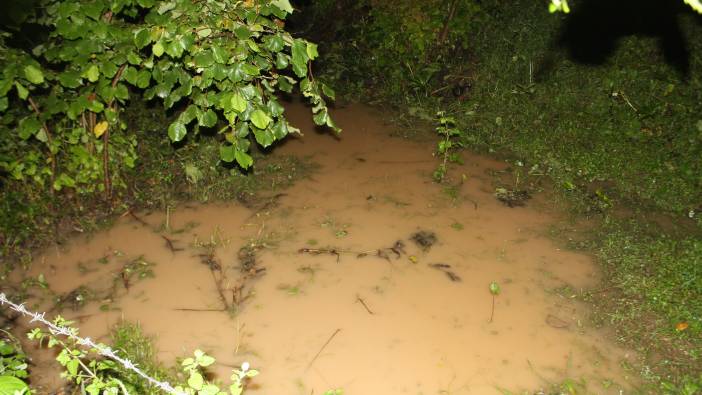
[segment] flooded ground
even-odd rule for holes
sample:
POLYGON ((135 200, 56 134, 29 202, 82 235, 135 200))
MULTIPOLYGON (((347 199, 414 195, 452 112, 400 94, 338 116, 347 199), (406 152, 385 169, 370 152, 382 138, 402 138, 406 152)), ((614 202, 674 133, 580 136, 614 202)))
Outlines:
POLYGON ((534 390, 565 379, 584 380, 588 393, 608 394, 630 393, 631 384, 620 364, 629 357, 588 323, 586 308, 569 297, 577 290, 597 286, 597 268, 590 257, 562 250, 544 235, 558 217, 537 196, 524 207, 510 208, 495 199, 492 172, 506 168, 504 163, 473 156, 451 172, 465 175, 464 182, 449 189, 431 182, 433 144, 421 144, 389 136, 394 129, 383 123, 382 116, 359 104, 335 111, 335 119, 345 130, 339 138, 314 131, 307 108, 293 104, 288 110, 291 122, 302 127, 304 137, 290 139, 275 152, 306 157, 320 165, 318 172, 287 190, 259 201, 253 209, 237 205, 181 205, 165 213, 135 213, 123 217, 112 229, 47 252, 30 268, 33 276, 43 274, 52 290, 66 296, 62 314, 77 321, 83 335, 105 341, 109 328, 122 319, 140 323, 145 333, 155 336, 160 358, 168 364, 200 347, 218 359, 217 376, 227 381, 231 368, 247 361, 261 371, 247 394, 320 394, 331 388, 343 388, 346 394, 499 394, 501 388, 511 391, 534 390), (501 291, 494 297, 489 288, 494 281, 501 291), (239 311, 234 315, 220 310, 227 308, 239 311))

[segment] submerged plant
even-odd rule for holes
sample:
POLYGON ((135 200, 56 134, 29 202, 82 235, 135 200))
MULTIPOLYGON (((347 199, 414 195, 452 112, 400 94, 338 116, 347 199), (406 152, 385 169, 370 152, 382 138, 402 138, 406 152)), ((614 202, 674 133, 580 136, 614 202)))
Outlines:
POLYGON ((495 300, 496 296, 500 294, 501 290, 500 285, 496 282, 494 281, 490 283, 489 288, 490 292, 492 295, 492 305, 491 314, 489 322, 492 323, 493 321, 494 316, 495 300))

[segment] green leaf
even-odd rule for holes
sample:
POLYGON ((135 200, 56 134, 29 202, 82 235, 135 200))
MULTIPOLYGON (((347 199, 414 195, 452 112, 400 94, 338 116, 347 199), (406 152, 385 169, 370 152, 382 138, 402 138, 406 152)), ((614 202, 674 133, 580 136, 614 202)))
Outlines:
POLYGON ((198 118, 198 123, 200 126, 207 127, 212 127, 216 125, 217 121, 218 118, 216 114, 213 110, 210 109, 205 112, 199 117, 198 118))
POLYGON ((29 91, 21 84, 17 82, 15 82, 15 86, 17 90, 17 93, 20 99, 25 100, 26 100, 29 94, 29 91))
POLYGON ((243 63, 241 66, 243 71, 247 74, 251 76, 256 76, 260 75, 260 69, 257 67, 253 65, 247 63, 243 63))
POLYGON ((211 395, 224 394, 216 385, 212 384, 205 384, 202 388, 198 393, 198 395, 211 395))
POLYGON ((198 111, 199 110, 197 106, 193 104, 191 104, 179 115, 178 120, 184 125, 189 123, 194 119, 196 118, 198 111))
POLYGON ((78 372, 79 363, 78 359, 73 358, 75 359, 72 359, 66 363, 66 368, 68 372, 71 376, 75 376, 78 372))
POLYGON ((24 69, 25 76, 27 80, 33 84, 40 84, 44 82, 44 77, 43 73, 40 69, 33 65, 27 65, 24 69))
POLYGON ((94 64, 90 66, 90 67, 84 74, 85 77, 91 82, 96 82, 99 78, 100 73, 99 69, 96 64, 95 66, 94 64))
POLYGON ((274 117, 278 117, 283 114, 284 110, 284 107, 278 103, 278 101, 272 98, 271 98, 266 105, 266 107, 269 113, 274 117))
POLYGON ((326 108, 323 109, 313 116, 313 120, 316 125, 322 126, 327 124, 328 118, 328 112, 326 108))
POLYGON ((9 376, 0 376, 0 395, 13 395, 18 393, 22 394, 26 393, 29 389, 28 385, 21 380, 15 377, 9 376))
POLYGON ((288 13, 288 14, 292 14, 294 10, 289 1, 290 0, 273 0, 271 3, 280 9, 288 13))
POLYGON ((18 126, 17 130, 20 138, 26 140, 35 135, 41 130, 42 126, 40 121, 34 117, 30 116, 21 120, 18 126))
POLYGON ((238 39, 242 40, 246 40, 250 37, 251 33, 249 29, 245 26, 241 26, 233 30, 238 39))
POLYGON ((220 153, 220 158, 225 162, 230 163, 234 161, 235 159, 235 154, 236 148, 232 145, 221 145, 219 149, 220 153))
POLYGON ((145 47, 147 45, 151 43, 151 34, 149 30, 147 29, 141 29, 134 33, 134 42, 137 47, 137 48, 141 49, 145 47))
POLYGON ((138 72, 136 82, 136 86, 139 88, 143 89, 149 86, 151 78, 151 74, 152 73, 147 70, 142 70, 138 72))
POLYGON ((58 78, 61 85, 67 88, 76 88, 82 84, 82 79, 80 74, 76 71, 71 71, 69 70, 59 74, 58 78))
POLYGON ((307 52, 307 44, 304 40, 296 39, 292 45, 292 56, 293 70, 296 75, 301 78, 305 77, 307 74, 307 63, 309 59, 307 52))
POLYGON ((247 169, 253 164, 253 158, 244 151, 238 148, 235 152, 235 158, 237 162, 242 168, 247 169))
POLYGON ((178 121, 175 121, 169 126, 168 131, 168 135, 172 142, 178 142, 182 140, 186 136, 187 132, 185 125, 178 121))
POLYGON ((158 57, 162 56, 165 51, 165 48, 162 41, 158 40, 152 47, 152 52, 154 56, 158 57))
POLYGON ((266 129, 269 124, 272 120, 263 110, 257 109, 251 115, 251 120, 254 125, 255 126, 260 129, 266 129))
POLYGON ((187 381, 188 385, 193 389, 198 390, 202 389, 203 383, 204 385, 204 380, 201 374, 197 372, 193 372, 190 376, 187 381))
POLYGON ((256 43, 252 40, 246 40, 247 44, 251 50, 258 53, 259 51, 260 53, 260 49, 256 43))
POLYGON ((177 39, 172 41, 168 42, 165 48, 166 53, 173 58, 180 58, 185 50, 185 44, 183 39, 177 39))
POLYGON ((318 57, 318 52, 317 45, 313 43, 308 42, 307 44, 306 51, 307 55, 311 61, 318 57))
POLYGON ((198 67, 205 68, 211 66, 214 62, 214 57, 211 51, 207 50, 204 50, 195 55, 194 60, 196 66, 198 67))
POLYGON ((218 63, 225 64, 227 63, 229 59, 229 55, 227 51, 220 47, 215 45, 214 44, 211 48, 214 60, 218 63))
POLYGON ((8 78, 6 79, 0 79, 0 96, 6 96, 8 92, 12 89, 13 83, 13 82, 12 78, 8 78))
POLYGON ((247 106, 247 102, 241 94, 240 92, 236 92, 232 95, 231 102, 234 111, 240 113, 246 110, 247 106))
POLYGON ((176 3, 175 1, 171 1, 169 2, 165 2, 161 3, 161 4, 157 10, 158 14, 163 14, 176 8, 176 3))
POLYGON ((501 291, 500 286, 494 281, 490 283, 489 288, 491 294, 495 295, 499 295, 500 291, 501 291))
POLYGON ((210 28, 202 28, 198 30, 197 29, 197 33, 198 37, 203 38, 209 37, 211 35, 212 31, 212 29, 210 28))
POLYGON ((335 100, 335 93, 333 89, 326 85, 327 84, 322 83, 321 86, 323 94, 328 97, 332 100, 335 100))
POLYGON ((9 105, 9 101, 7 97, 1 97, 0 100, 0 112, 1 112, 5 111, 8 107, 9 105))
POLYGON ((256 140, 262 147, 266 148, 272 144, 275 140, 275 136, 268 129, 262 130, 255 127, 254 134, 256 140))
POLYGON ((272 52, 277 52, 281 51, 284 47, 284 41, 280 34, 275 34, 277 35, 272 36, 267 40, 266 45, 265 45, 268 50, 272 52))
POLYGON ((137 71, 134 67, 130 66, 129 66, 125 68, 123 75, 124 80, 125 80, 132 85, 136 86, 137 78, 137 71))
POLYGON ((215 358, 212 357, 208 355, 203 355, 200 359, 199 364, 200 362, 200 366, 205 367, 212 365, 215 361, 215 358))
POLYGON ((277 121, 272 128, 272 130, 273 134, 276 140, 280 140, 287 136, 289 132, 286 121, 282 120, 277 121))
POLYGON ((87 109, 93 112, 98 113, 102 112, 104 108, 104 104, 100 101, 96 99, 88 102, 87 109))

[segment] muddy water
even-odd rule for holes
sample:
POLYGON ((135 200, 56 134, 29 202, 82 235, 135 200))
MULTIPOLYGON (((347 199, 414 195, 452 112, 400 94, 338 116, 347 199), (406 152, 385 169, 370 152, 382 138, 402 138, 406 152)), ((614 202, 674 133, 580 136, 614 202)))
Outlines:
POLYGON ((508 208, 494 198, 491 171, 503 169, 505 164, 479 157, 465 157, 466 164, 450 171, 465 175, 465 181, 449 192, 431 181, 433 146, 389 137, 393 129, 383 123, 382 115, 360 105, 338 110, 333 115, 345 131, 339 138, 316 132, 309 120, 308 108, 292 104, 288 110, 292 123, 302 126, 304 137, 290 139, 275 152, 305 156, 320 165, 320 170, 274 199, 262 200, 255 209, 235 205, 180 205, 167 213, 136 213, 138 217, 125 216, 112 229, 47 252, 32 267, 33 275, 43 273, 54 291, 65 294, 86 283, 94 290, 114 290, 115 298, 92 301, 74 312, 69 306, 62 314, 78 320, 83 335, 104 339, 110 328, 121 319, 139 322, 146 333, 155 336, 160 358, 167 363, 200 347, 218 359, 218 377, 227 380, 230 369, 246 360, 261 371, 248 392, 254 394, 320 394, 331 388, 343 388, 346 394, 486 394, 539 388, 566 378, 586 380, 588 393, 628 393, 631 385, 620 365, 627 356, 587 322, 587 310, 569 297, 572 290, 597 286, 597 269, 589 257, 560 249, 543 234, 557 218, 537 197, 522 208, 508 208), (204 264, 201 255, 209 252, 224 271, 220 284, 227 304, 238 287, 239 312, 235 316, 219 311, 225 304, 215 285, 217 266, 204 264), (248 273, 265 267, 265 272, 242 279, 238 252, 245 245, 253 246, 256 258, 248 273), (124 277, 125 263, 152 262, 153 278, 124 277), (409 238, 419 231, 433 232, 437 241, 424 249, 409 238), (494 299, 488 287, 494 280, 502 290, 494 299))

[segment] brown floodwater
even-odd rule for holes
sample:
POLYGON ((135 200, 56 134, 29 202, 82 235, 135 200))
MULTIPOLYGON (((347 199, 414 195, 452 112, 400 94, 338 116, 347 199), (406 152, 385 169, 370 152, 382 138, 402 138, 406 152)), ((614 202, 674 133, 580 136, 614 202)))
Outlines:
POLYGON ((239 204, 181 204, 165 213, 141 212, 123 216, 112 228, 88 237, 78 237, 65 246, 49 249, 31 265, 30 275, 43 274, 52 290, 64 296, 84 285, 101 295, 75 310, 71 306, 79 293, 72 293, 62 314, 75 320, 83 335, 107 342, 110 328, 122 319, 139 323, 146 334, 154 336, 159 358, 169 364, 199 348, 217 358, 216 376, 226 381, 232 368, 246 361, 261 371, 247 392, 253 394, 322 394, 328 389, 343 388, 345 394, 499 394, 501 388, 512 391, 535 390, 566 379, 585 380, 588 394, 628 394, 635 383, 621 366, 623 361, 634 358, 589 322, 587 307, 570 296, 579 290, 598 286, 597 266, 589 256, 561 249, 545 235, 560 215, 537 195, 523 207, 510 208, 495 199, 494 172, 506 169, 506 163, 464 153, 465 164, 449 170, 464 181, 448 189, 430 180, 438 160, 432 158, 433 145, 390 136, 395 129, 383 121, 384 115, 359 104, 334 111, 335 119, 345 130, 337 137, 314 130, 307 107, 293 103, 287 110, 292 123, 301 127, 305 137, 290 138, 272 153, 302 156, 320 165, 318 170, 281 194, 264 198, 252 209, 239 204), (137 279, 147 261, 154 278, 137 279), (501 287, 495 298, 489 288, 493 281, 501 287), (238 314, 220 311, 226 304, 238 314))

